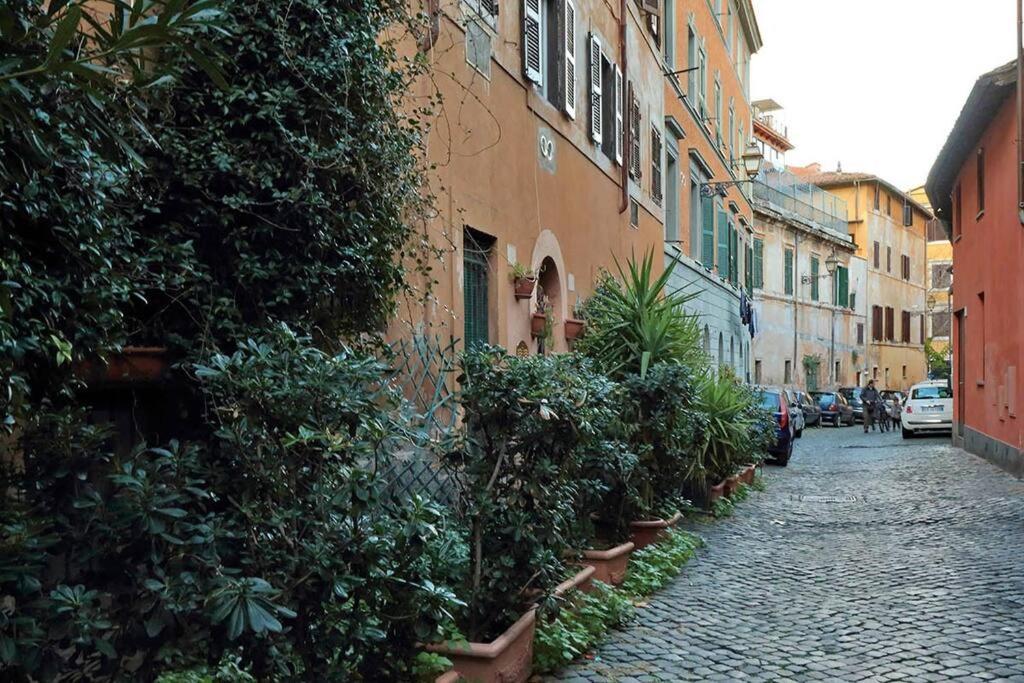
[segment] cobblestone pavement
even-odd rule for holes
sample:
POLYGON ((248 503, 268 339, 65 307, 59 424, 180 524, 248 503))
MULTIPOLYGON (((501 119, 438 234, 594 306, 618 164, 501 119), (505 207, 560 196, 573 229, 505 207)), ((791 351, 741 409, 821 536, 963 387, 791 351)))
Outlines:
POLYGON ((766 467, 767 490, 740 504, 733 517, 697 528, 709 545, 675 582, 651 598, 630 627, 614 633, 593 655, 551 679, 565 681, 678 681, 687 680, 968 681, 999 680, 1024 682, 1024 484, 939 438, 902 440, 897 433, 865 435, 860 427, 807 429, 787 468, 766 467))

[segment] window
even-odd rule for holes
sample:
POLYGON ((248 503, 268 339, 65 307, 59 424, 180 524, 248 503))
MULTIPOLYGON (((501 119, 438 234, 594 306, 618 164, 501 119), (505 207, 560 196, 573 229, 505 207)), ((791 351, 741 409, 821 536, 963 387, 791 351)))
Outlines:
POLYGON ((886 214, 891 217, 892 214, 892 207, 891 196, 887 192, 886 197, 886 214))
POLYGON ((690 226, 689 244, 690 250, 689 255, 695 260, 702 262, 701 250, 702 246, 701 236, 703 232, 703 199, 701 195, 701 185, 707 179, 696 164, 690 164, 690 188, 689 192, 690 226))
POLYGON ((864 345, 865 327, 864 323, 857 323, 857 345, 864 345))
POLYGON ((715 126, 717 143, 721 148, 722 142, 722 115, 723 107, 722 88, 719 74, 716 72, 714 86, 714 106, 715 126))
POLYGON ((886 258, 887 268, 887 273, 892 273, 892 248, 888 246, 886 252, 887 260, 886 258))
POLYGON ((480 344, 489 343, 489 276, 488 257, 494 241, 491 237, 467 227, 464 231, 463 253, 464 263, 463 271, 464 281, 464 330, 463 337, 467 348, 480 344))
POLYGON ((885 341, 895 341, 895 309, 892 307, 885 307, 885 341))
POLYGON ((764 242, 763 238, 754 238, 753 243, 752 265, 753 275, 752 273, 753 287, 760 289, 764 287, 763 268, 763 264, 764 242))
POLYGON ((819 261, 819 257, 812 255, 810 260, 811 294, 812 301, 818 301, 820 293, 819 282, 819 272, 820 266, 819 261))
POLYGON ((949 337, 950 331, 950 319, 947 311, 941 312, 933 312, 931 315, 931 337, 949 337))
POLYGON ((902 278, 908 282, 911 278, 911 258, 907 255, 901 255, 901 268, 902 278))
POLYGON ((872 370, 872 376, 877 382, 879 374, 878 371, 879 370, 878 366, 874 366, 872 370))
POLYGON ((909 202, 905 201, 903 208, 903 223, 904 227, 912 227, 913 223, 913 211, 912 207, 909 202))
POLYGON ((901 313, 901 342, 910 344, 911 340, 911 313, 903 310, 901 313))
POLYGON ((670 72, 675 70, 675 21, 674 0, 664 0, 663 23, 664 23, 663 50, 663 59, 666 66, 670 72))
POLYGON ((788 359, 784 361, 784 383, 788 384, 792 383, 792 361, 788 359))
POLYGON ((876 211, 880 210, 880 185, 876 182, 874 187, 873 206, 876 211))
POLYGON ((933 219, 927 222, 927 241, 932 242, 943 241, 947 241, 947 236, 942 226, 941 222, 937 219, 933 219))
POLYGON ((784 293, 787 295, 793 295, 794 291, 794 249, 786 248, 784 252, 784 293))
POLYGON ((979 217, 984 212, 985 208, 985 151, 983 147, 977 150, 977 212, 979 217))
POLYGON ((873 244, 873 265, 875 269, 880 269, 880 243, 876 241, 873 244))
POLYGON ((701 196, 702 218, 702 238, 701 261, 704 266, 709 270, 713 270, 715 263, 715 205, 713 197, 705 197, 701 196))
POLYGON ((762 384, 762 360, 755 360, 754 365, 754 384, 762 384))
POLYGON ((834 367, 833 382, 837 384, 841 382, 841 361, 835 361, 834 367))
POLYGON ((702 123, 706 116, 707 68, 707 56, 702 48, 698 53, 698 67, 697 72, 698 76, 697 89, 698 87, 697 100, 697 105, 700 119, 702 123))
POLYGON ((748 292, 752 292, 754 288, 753 271, 753 243, 749 243, 745 245, 744 256, 744 281, 745 287, 748 292))
POLYGON ((471 19, 466 22, 466 36, 465 40, 466 60, 472 67, 486 78, 490 78, 490 70, 492 47, 492 37, 481 21, 471 19))
POLYGON ((985 294, 982 292, 978 294, 978 328, 980 355, 980 376, 978 380, 978 384, 984 384, 986 379, 987 369, 987 352, 985 304, 985 294))
POLYGON ((590 113, 589 126, 591 139, 607 151, 609 149, 605 145, 605 121, 607 113, 605 99, 605 80, 607 73, 604 68, 605 63, 601 41, 595 34, 591 33, 587 43, 590 104, 590 113))
POLYGON ((849 302, 848 307, 851 309, 856 310, 856 293, 852 291, 849 295, 849 302))
POLYGON ((576 41, 575 26, 576 11, 573 0, 525 0, 523 19, 523 49, 524 71, 527 79, 538 85, 547 100, 571 117, 575 117, 576 83, 575 56, 576 41))
MULTIPOLYGON (((609 58, 609 54, 603 52, 602 47, 600 61, 600 77, 598 83, 593 82, 593 74, 591 70, 591 93, 592 106, 600 106, 600 113, 597 122, 592 118, 590 123, 592 132, 599 129, 600 135, 592 137, 600 146, 603 153, 618 164, 622 164, 623 154, 623 110, 622 75, 620 69, 609 58), (599 97, 594 99, 593 92, 597 92, 599 97)), ((593 117, 593 108, 590 113, 593 117)))
POLYGON ((666 152, 665 193, 665 239, 670 242, 678 242, 680 238, 679 231, 679 181, 678 158, 677 153, 674 149, 674 145, 670 142, 669 148, 666 152))
POLYGON ((908 376, 907 371, 907 366, 903 364, 902 369, 902 377, 905 381, 906 380, 908 376))
POLYGON ((720 204, 716 207, 717 221, 717 244, 718 248, 717 267, 719 277, 723 279, 729 279, 730 247, 731 240, 729 235, 728 214, 720 204))
POLYGON ((730 98, 728 114, 728 124, 725 130, 724 134, 728 141, 728 153, 727 157, 729 161, 730 166, 735 166, 735 151, 733 143, 733 137, 732 132, 734 128, 735 109, 734 98, 730 98))
POLYGON ((691 104, 696 105, 696 92, 699 75, 694 67, 698 67, 698 57, 697 40, 696 35, 692 26, 688 26, 687 33, 687 67, 695 70, 687 72, 687 94, 690 100, 691 104))
POLYGON ((873 341, 884 341, 884 336, 883 309, 879 306, 872 306, 872 337, 873 341))

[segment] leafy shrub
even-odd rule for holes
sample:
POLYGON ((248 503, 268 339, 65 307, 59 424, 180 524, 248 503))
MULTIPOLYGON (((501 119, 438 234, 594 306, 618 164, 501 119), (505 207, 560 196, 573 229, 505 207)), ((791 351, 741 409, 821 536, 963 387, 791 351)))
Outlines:
POLYGON ((542 620, 538 623, 534 643, 534 672, 541 674, 554 672, 599 643, 608 630, 624 626, 632 619, 635 611, 630 599, 624 594, 599 581, 593 581, 591 593, 574 592, 560 609, 556 617, 550 620, 542 620))
POLYGON ((721 373, 717 376, 706 376, 699 386, 699 408, 702 414, 701 429, 696 442, 697 469, 699 476, 694 480, 698 485, 698 491, 705 491, 707 485, 716 483, 733 474, 743 465, 763 460, 768 446, 774 437, 774 422, 769 414, 761 408, 751 389, 742 384, 728 373, 721 373))
POLYGON ((695 554, 696 550, 703 546, 703 539, 683 531, 673 530, 668 532, 660 542, 648 546, 635 552, 631 555, 625 579, 620 588, 623 592, 639 598, 647 596, 665 586, 695 554))
POLYGON ((464 477, 463 514, 470 529, 470 572, 464 594, 470 606, 463 622, 465 634, 474 640, 493 638, 521 615, 527 596, 539 591, 542 596, 560 581, 564 568, 562 553, 576 542, 579 533, 578 514, 586 482, 581 480, 583 454, 593 447, 600 449, 605 425, 614 417, 615 407, 610 400, 614 394, 605 378, 592 372, 584 359, 573 355, 510 357, 500 348, 486 347, 464 355, 460 400, 465 416, 465 438, 448 456, 449 463, 464 477))

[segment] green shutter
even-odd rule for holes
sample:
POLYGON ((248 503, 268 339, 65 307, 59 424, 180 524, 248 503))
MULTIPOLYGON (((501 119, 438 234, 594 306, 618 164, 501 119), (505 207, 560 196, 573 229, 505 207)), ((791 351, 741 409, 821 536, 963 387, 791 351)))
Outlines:
POLYGON ((713 199, 709 198, 702 198, 703 227, 702 242, 701 261, 706 268, 713 269, 714 265, 714 208, 713 199))
POLYGON ((753 255, 753 286, 756 288, 763 288, 764 284, 763 275, 763 258, 764 244, 763 239, 758 238, 754 240, 753 255))
POLYGON ((738 284, 738 233, 734 224, 730 223, 729 230, 730 247, 729 272, 729 281, 734 285, 738 284))
POLYGON ((752 292, 754 280, 753 277, 753 248, 751 244, 747 244, 745 251, 745 286, 748 292, 752 292))
POLYGON ((784 275, 785 279, 784 284, 784 293, 787 295, 792 295, 794 291, 793 276, 793 269, 794 265, 793 261, 794 255, 792 250, 786 249, 785 251, 784 268, 784 275))
POLYGON ((467 240, 464 251, 464 339, 466 348, 489 342, 488 295, 488 270, 486 254, 474 249, 477 245, 467 240))
POLYGON ((718 237, 718 260, 717 260, 719 276, 728 280, 729 272, 729 247, 730 241, 727 215, 725 211, 719 209, 717 213, 718 237))
POLYGON ((812 257, 810 262, 811 270, 810 277, 811 275, 811 297, 812 301, 818 301, 820 296, 819 281, 819 261, 817 257, 812 257))
POLYGON ((835 305, 844 308, 849 307, 849 295, 848 291, 849 279, 849 272, 846 267, 840 266, 836 268, 836 278, 835 305))

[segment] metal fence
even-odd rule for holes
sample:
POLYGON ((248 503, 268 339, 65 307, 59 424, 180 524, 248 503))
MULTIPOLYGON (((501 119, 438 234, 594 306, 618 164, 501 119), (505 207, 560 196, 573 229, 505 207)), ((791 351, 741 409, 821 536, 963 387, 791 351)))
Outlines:
POLYGON ((796 176, 784 172, 770 171, 761 173, 753 183, 753 194, 755 199, 765 202, 845 238, 849 237, 847 205, 844 200, 812 184, 803 182, 796 176))
POLYGON ((458 354, 455 339, 436 336, 416 335, 391 344, 392 381, 405 395, 408 421, 411 428, 408 439, 394 450, 385 474, 394 492, 400 495, 421 495, 440 503, 449 505, 455 502, 458 488, 452 474, 444 468, 437 455, 458 427, 458 410, 455 389, 455 379, 458 368, 458 354))

